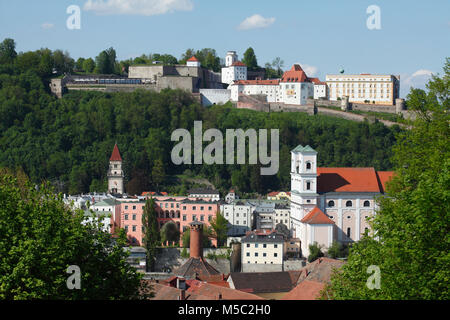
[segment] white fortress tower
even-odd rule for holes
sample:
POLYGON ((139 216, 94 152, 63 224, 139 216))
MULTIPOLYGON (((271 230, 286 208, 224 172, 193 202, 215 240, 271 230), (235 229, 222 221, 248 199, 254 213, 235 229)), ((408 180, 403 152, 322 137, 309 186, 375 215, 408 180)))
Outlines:
POLYGON ((108 192, 112 194, 124 194, 124 189, 123 184, 124 176, 122 168, 122 160, 117 144, 115 144, 109 163, 109 168, 107 176, 108 176, 108 192))
POLYGON ((235 81, 242 80, 247 80, 247 66, 239 60, 238 62, 238 57, 235 51, 228 51, 225 60, 225 64, 226 66, 221 69, 221 82, 227 84, 231 84, 235 81))
POLYGON ((238 61, 238 57, 235 51, 228 51, 226 55, 225 62, 226 67, 230 67, 234 62, 238 61))

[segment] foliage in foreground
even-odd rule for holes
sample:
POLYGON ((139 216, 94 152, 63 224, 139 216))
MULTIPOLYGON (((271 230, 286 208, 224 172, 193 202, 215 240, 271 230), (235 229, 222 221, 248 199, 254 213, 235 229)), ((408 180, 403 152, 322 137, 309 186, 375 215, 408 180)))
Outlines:
POLYGON ((61 196, 57 196, 43 184, 37 189, 24 179, 18 179, 3 170, 0 177, 0 299, 81 299, 85 300, 98 299, 135 299, 144 298, 150 289, 141 283, 141 275, 125 261, 128 255, 123 248, 126 242, 125 234, 121 232, 113 241, 110 234, 102 230, 100 221, 87 222, 82 211, 74 213, 69 210, 62 201, 61 196), (68 290, 66 282, 71 275, 65 272, 70 265, 79 266, 81 273, 81 289, 68 290))

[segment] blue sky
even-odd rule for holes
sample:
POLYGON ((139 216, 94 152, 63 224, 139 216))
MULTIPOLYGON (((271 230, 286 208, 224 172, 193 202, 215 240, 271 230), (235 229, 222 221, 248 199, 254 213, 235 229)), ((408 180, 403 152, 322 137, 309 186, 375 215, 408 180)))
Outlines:
POLYGON ((101 51, 111 46, 115 48, 119 59, 124 59, 150 53, 170 53, 179 58, 187 48, 214 48, 222 58, 228 50, 236 50, 240 58, 249 46, 253 47, 261 66, 279 56, 284 60, 285 70, 295 63, 301 63, 308 75, 324 79, 325 75, 337 73, 342 66, 346 73, 368 73, 401 75, 401 95, 405 96, 411 86, 422 87, 431 73, 441 73, 446 56, 450 56, 450 0, 421 1, 389 0, 323 0, 319 1, 287 0, 270 1, 256 0, 235 1, 199 0, 18 0, 11 1, 0 0, 0 41, 7 37, 15 39, 18 51, 36 50, 42 47, 67 50, 73 58, 84 57, 95 57, 101 51), (369 5, 377 5, 381 11, 381 30, 369 30, 365 24, 369 16, 365 11, 369 5), (78 5, 81 9, 81 30, 70 30, 65 26, 69 15, 65 10, 71 5, 78 5))

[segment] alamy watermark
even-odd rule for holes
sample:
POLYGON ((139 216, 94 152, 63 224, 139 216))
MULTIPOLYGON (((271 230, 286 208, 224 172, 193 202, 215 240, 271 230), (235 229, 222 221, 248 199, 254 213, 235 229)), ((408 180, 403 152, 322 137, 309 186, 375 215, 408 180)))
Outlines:
POLYGON ((379 6, 375 5, 371 5, 366 9, 366 13, 371 15, 367 18, 366 25, 369 30, 380 30, 381 28, 381 10, 379 6))
POLYGON ((68 277, 66 281, 67 288, 70 290, 77 289, 81 289, 81 271, 79 266, 75 265, 70 265, 65 272, 72 275, 68 277))
MULTIPOLYGON (((248 164, 258 164, 258 156, 260 165, 269 166, 260 168, 261 175, 273 175, 277 173, 279 168, 279 129, 270 129, 270 157, 268 153, 268 144, 267 129, 259 129, 258 135, 255 129, 248 129, 245 131, 241 129, 226 129, 226 152, 225 156, 226 164, 235 164, 235 139, 237 147, 236 164, 245 164, 246 156, 246 139, 248 138, 249 151, 248 164)), ((213 128, 206 130, 202 135, 202 121, 194 121, 194 164, 224 164, 224 145, 222 132, 220 130, 213 128), (203 151, 203 141, 213 141, 206 146, 203 151)), ((173 147, 171 154, 171 160, 176 165, 192 163, 192 157, 191 153, 192 141, 191 135, 189 131, 185 129, 176 129, 171 136, 171 141, 181 141, 173 147)))
POLYGON ((381 287, 381 274, 379 266, 375 265, 371 265, 367 268, 366 272, 372 275, 367 279, 366 284, 366 286, 371 290, 376 289, 380 289, 381 287))
POLYGON ((81 29, 81 10, 79 6, 77 5, 71 5, 66 9, 66 13, 71 15, 67 18, 66 23, 66 25, 69 30, 77 30, 81 29))

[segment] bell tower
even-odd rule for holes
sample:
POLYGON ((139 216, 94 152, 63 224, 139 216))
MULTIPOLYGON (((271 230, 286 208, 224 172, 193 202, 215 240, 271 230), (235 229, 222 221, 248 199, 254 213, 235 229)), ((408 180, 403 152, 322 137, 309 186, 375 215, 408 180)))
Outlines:
POLYGON ((108 178, 108 192, 112 194, 123 194, 124 190, 123 184, 124 176, 122 168, 122 160, 117 144, 115 144, 109 163, 109 169, 107 174, 108 178))

